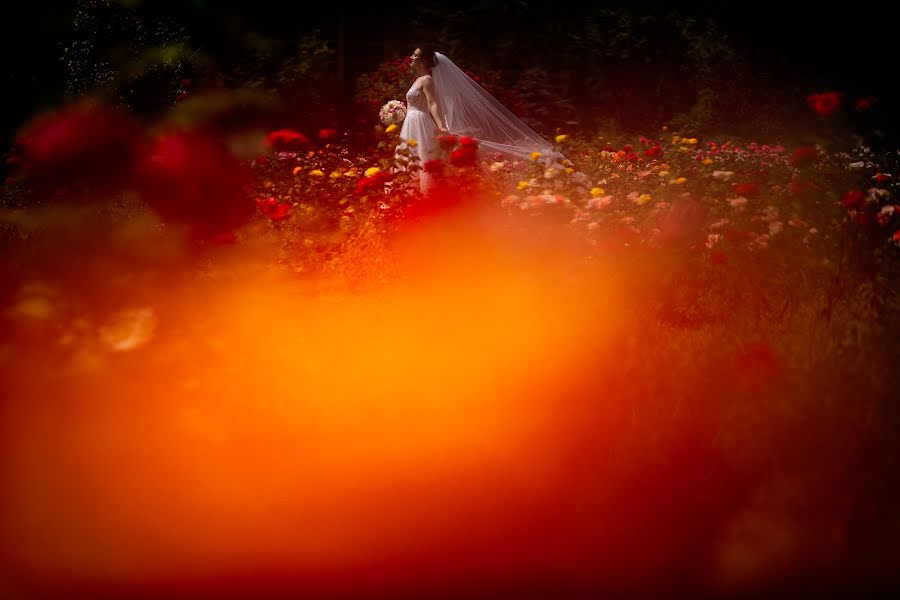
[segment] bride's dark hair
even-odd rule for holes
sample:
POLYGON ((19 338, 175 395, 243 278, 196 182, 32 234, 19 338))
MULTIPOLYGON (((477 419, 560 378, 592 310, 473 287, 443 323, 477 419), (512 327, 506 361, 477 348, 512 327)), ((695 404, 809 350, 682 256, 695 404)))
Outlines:
POLYGON ((423 66, 429 69, 433 69, 436 64, 435 52, 431 44, 422 44, 417 46, 420 51, 420 56, 423 66))

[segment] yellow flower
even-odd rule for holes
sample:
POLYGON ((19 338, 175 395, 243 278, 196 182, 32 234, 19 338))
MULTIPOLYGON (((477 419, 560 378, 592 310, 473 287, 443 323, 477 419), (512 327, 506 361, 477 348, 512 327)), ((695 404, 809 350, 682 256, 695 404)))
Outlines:
POLYGON ((398 129, 398 126, 395 124, 391 124, 385 129, 386 133, 392 133, 398 129))
POLYGON ((702 161, 702 164, 707 165, 711 164, 714 162, 713 159, 709 158, 707 158, 702 161))
POLYGON ((366 168, 365 175, 366 177, 370 177, 380 172, 382 170, 378 167, 373 166, 367 169, 366 168))
POLYGON ((343 174, 339 171, 334 171, 329 174, 329 176, 330 178, 335 179, 340 178, 342 175, 343 174))
POLYGON ((318 177, 324 177, 324 172, 318 169, 317 169, 310 171, 309 175, 311 176, 318 177))
POLYGON ((642 194, 638 199, 637 205, 641 205, 645 204, 651 200, 651 195, 649 194, 642 194))
POLYGON ((530 158, 535 161, 543 155, 539 152, 535 151, 530 154, 530 158))
POLYGON ((687 144, 694 145, 698 143, 698 142, 697 138, 689 138, 682 141, 687 144))
POLYGON ((292 172, 295 176, 296 175, 301 171, 302 171, 302 167, 298 166, 296 167, 293 168, 292 172))
POLYGON ((668 175, 669 175, 669 171, 665 170, 661 170, 658 174, 660 177, 664 177, 668 175))
POLYGON ((520 181, 517 186, 517 189, 521 190, 522 189, 529 187, 529 182, 527 181, 520 181))
POLYGON ((676 184, 680 184, 679 185, 683 184, 688 180, 684 177, 679 177, 674 180, 675 185, 676 184))
POLYGON ((675 135, 672 138, 672 142, 671 142, 674 146, 674 144, 678 144, 681 138, 679 136, 675 135))
POLYGON ((574 169, 570 167, 565 169, 566 174, 571 175, 573 172, 574 174, 574 169))
POLYGON ((605 190, 603 188, 597 187, 593 187, 590 192, 592 197, 597 197, 601 196, 605 194, 605 190))
POLYGON ((414 139, 410 139, 407 141, 407 145, 410 147, 416 147, 417 145, 417 141, 414 139))
POLYGON ((555 137, 556 144, 557 143, 561 143, 565 141, 568 137, 568 135, 566 134, 560 134, 555 137))

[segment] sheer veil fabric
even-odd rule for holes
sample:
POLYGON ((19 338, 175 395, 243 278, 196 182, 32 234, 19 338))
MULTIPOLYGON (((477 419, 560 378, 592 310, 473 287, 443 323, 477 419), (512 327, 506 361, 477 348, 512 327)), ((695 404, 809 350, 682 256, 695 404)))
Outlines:
POLYGON ((560 163, 566 159, 554 147, 524 123, 459 68, 444 54, 435 52, 436 63, 432 71, 437 98, 445 117, 445 127, 451 134, 476 138, 482 150, 490 153, 499 151, 507 160, 531 160, 532 153, 541 152, 541 162, 560 163))

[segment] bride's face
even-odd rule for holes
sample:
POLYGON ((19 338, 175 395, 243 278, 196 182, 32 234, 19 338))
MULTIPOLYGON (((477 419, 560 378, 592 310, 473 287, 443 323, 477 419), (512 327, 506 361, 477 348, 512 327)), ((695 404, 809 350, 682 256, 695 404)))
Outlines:
POLYGON ((420 64, 421 60, 421 49, 417 47, 410 57, 410 68, 414 69, 420 64))

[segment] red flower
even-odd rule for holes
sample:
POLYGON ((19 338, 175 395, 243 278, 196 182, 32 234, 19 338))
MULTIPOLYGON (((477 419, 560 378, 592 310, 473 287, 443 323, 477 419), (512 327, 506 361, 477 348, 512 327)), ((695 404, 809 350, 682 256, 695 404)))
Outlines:
POLYGON ((249 175, 231 154, 224 141, 196 134, 184 133, 173 133, 157 140, 147 148, 140 162, 140 189, 149 206, 166 222, 187 224, 196 237, 201 238, 228 232, 248 222, 254 212, 254 205, 244 192, 250 181, 249 175))
POLYGON ((871 108, 873 104, 877 102, 877 97, 868 96, 870 97, 861 98, 857 99, 854 105, 854 109, 859 112, 867 110, 871 108))
POLYGON ((297 150, 304 150, 310 146, 311 142, 304 134, 288 128, 269 132, 266 137, 266 145, 276 151, 297 150))
POLYGON ((454 150, 451 154, 450 160, 453 165, 459 167, 466 167, 475 165, 477 158, 477 146, 467 145, 454 150))
POLYGON ((858 190, 853 190, 844 195, 841 201, 841 203, 845 208, 849 209, 853 209, 861 204, 864 196, 863 192, 858 190))
POLYGON ((127 179, 132 173, 131 169, 142 134, 137 124, 123 113, 102 106, 81 104, 65 108, 56 113, 37 118, 27 126, 17 141, 18 155, 24 174, 32 177, 36 185, 55 185, 80 181, 97 186, 114 185, 127 179))
POLYGON ((323 128, 318 131, 318 139, 324 142, 329 142, 335 140, 338 136, 338 132, 334 129, 327 128, 323 128))
POLYGON ((184 87, 190 87, 192 84, 192 80, 188 78, 184 78, 180 80, 180 85, 184 87))
POLYGON ((275 222, 282 220, 286 218, 290 215, 291 211, 291 207, 287 204, 280 203, 267 212, 267 214, 272 221, 275 222))
POLYGON ((440 160, 427 160, 423 165, 423 170, 427 173, 434 175, 439 176, 443 174, 445 169, 445 164, 440 160))
POLYGON ((900 230, 898 230, 898 231, 894 233, 892 237, 892 241, 896 243, 900 243, 900 230))
POLYGON ((796 166, 801 166, 814 161, 817 156, 817 152, 815 148, 811 147, 800 147, 795 150, 789 159, 789 164, 796 166))
POLYGON ((877 173, 873 178, 877 183, 882 184, 890 181, 891 177, 890 176, 883 173, 877 173))
POLYGON ((364 178, 357 182, 355 189, 356 194, 365 194, 380 188, 390 179, 390 174, 383 172, 379 172, 364 178))
POLYGON ((269 197, 267 198, 256 198, 256 205, 262 212, 267 213, 271 211, 274 207, 278 205, 278 201, 273 197, 269 197))
POLYGON ((446 151, 452 150, 456 145, 458 141, 457 136, 450 134, 442 134, 444 135, 439 135, 435 138, 441 148, 446 151))
POLYGON ((733 190, 735 194, 742 196, 751 196, 757 194, 759 191, 759 183, 734 183, 733 186, 733 190))
POLYGON ((835 92, 825 92, 827 93, 812 94, 807 97, 807 102, 812 109, 817 113, 823 116, 829 115, 836 111, 840 106, 842 98, 842 94, 835 92))
POLYGON ((462 146, 466 147, 471 146, 477 147, 478 143, 476 139, 468 136, 460 136, 458 139, 458 143, 462 146))
POLYGON ((610 144, 606 144, 603 149, 604 151, 611 152, 615 152, 615 148, 611 145, 610 144))
POLYGON ((647 157, 652 159, 659 158, 663 155, 663 151, 659 145, 654 146, 654 147, 644 150, 644 155, 647 157))

